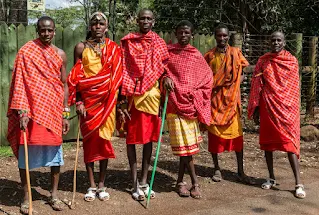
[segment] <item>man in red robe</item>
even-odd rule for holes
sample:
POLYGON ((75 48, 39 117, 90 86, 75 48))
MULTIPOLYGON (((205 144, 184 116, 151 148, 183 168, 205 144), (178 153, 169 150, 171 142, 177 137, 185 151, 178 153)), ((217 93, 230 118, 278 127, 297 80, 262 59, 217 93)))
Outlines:
MULTIPOLYGON (((143 200, 147 194, 149 189, 147 182, 147 178, 152 150, 152 142, 156 142, 158 139, 161 121, 159 117, 160 95, 159 84, 159 80, 163 73, 169 56, 165 42, 156 33, 151 30, 154 24, 154 16, 151 10, 144 9, 139 12, 137 21, 138 21, 140 32, 134 33, 130 33, 121 39, 121 46, 123 54, 123 83, 121 91, 121 95, 128 97, 128 109, 123 110, 127 115, 128 119, 127 124, 127 136, 126 140, 127 146, 127 152, 131 170, 131 174, 133 182, 133 188, 132 197, 136 200, 143 200), (142 178, 139 185, 137 178, 136 155, 135 144, 143 144, 143 150, 142 173, 142 178)), ((151 197, 155 198, 155 193, 152 191, 151 197)))
POLYGON ((51 174, 52 188, 49 202, 54 210, 62 210, 64 203, 58 199, 57 194, 58 184, 59 180, 60 166, 64 164, 62 149, 62 133, 66 134, 69 129, 68 114, 69 116, 69 109, 67 101, 68 97, 68 88, 66 82, 66 66, 67 62, 65 52, 52 44, 51 43, 55 33, 55 25, 52 18, 45 16, 38 19, 37 28, 39 38, 28 42, 19 50, 15 61, 10 91, 8 113, 8 139, 15 155, 18 159, 18 164, 22 186, 24 191, 24 195, 20 209, 22 214, 28 214, 29 204, 25 166, 23 130, 26 132, 27 138, 29 158, 29 169, 41 167, 51 167, 51 174))
POLYGON ((276 185, 273 167, 273 151, 277 150, 287 152, 290 164, 292 168, 295 178, 295 196, 298 198, 305 198, 306 194, 303 186, 300 181, 300 176, 298 159, 300 154, 300 101, 299 68, 297 59, 290 53, 284 49, 285 44, 285 35, 281 32, 274 32, 271 36, 271 52, 267 53, 259 58, 253 76, 251 87, 250 97, 248 109, 248 116, 254 119, 257 124, 260 122, 260 148, 265 151, 265 155, 269 173, 269 178, 262 186, 263 189, 269 189, 276 185))
POLYGON ((80 121, 81 125, 81 132, 83 136, 83 141, 84 159, 90 183, 90 187, 84 197, 85 201, 93 201, 97 195, 101 201, 108 200, 110 196, 106 189, 104 182, 106 175, 106 171, 109 158, 115 158, 113 147, 110 141, 115 128, 115 117, 117 96, 119 87, 122 82, 122 68, 121 49, 115 42, 105 37, 108 27, 108 21, 106 17, 103 13, 98 12, 91 14, 90 23, 90 33, 89 38, 83 42, 78 43, 75 48, 74 59, 75 64, 68 77, 68 82, 70 94, 70 104, 76 103, 77 110, 81 115, 80 121), (99 161, 100 165, 99 179, 97 190, 94 178, 94 161, 99 161))

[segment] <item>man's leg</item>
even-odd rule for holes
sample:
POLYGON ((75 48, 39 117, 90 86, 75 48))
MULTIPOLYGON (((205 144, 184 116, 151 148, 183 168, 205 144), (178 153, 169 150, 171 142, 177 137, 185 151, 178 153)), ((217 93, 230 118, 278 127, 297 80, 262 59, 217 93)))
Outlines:
POLYGON ((237 166, 238 174, 241 178, 242 177, 246 174, 244 174, 243 163, 243 150, 239 152, 236 152, 237 166))
POLYGON ((59 181, 60 171, 60 166, 52 166, 51 169, 51 196, 49 202, 52 208, 57 211, 60 211, 64 209, 64 203, 60 200, 59 199, 57 193, 59 181))
POLYGON ((185 157, 181 156, 180 159, 179 165, 179 169, 177 183, 178 184, 184 181, 183 180, 183 179, 185 171, 186 166, 185 161, 185 157))
POLYGON ((29 201, 28 196, 28 190, 26 176, 26 171, 25 169, 21 169, 19 168, 20 177, 21 181, 21 185, 23 189, 23 198, 21 203, 21 207, 20 209, 22 214, 28 214, 28 205, 29 201))
POLYGON ((142 172, 141 185, 145 185, 147 182, 148 172, 150 164, 150 161, 152 153, 152 147, 153 143, 151 141, 143 146, 143 153, 142 168, 142 172))
POLYGON ((273 165, 273 152, 271 151, 265 151, 265 155, 267 166, 269 173, 269 178, 275 180, 273 165))
POLYGON ((185 159, 186 165, 190 175, 192 183, 192 187, 190 191, 191 196, 196 199, 201 198, 201 194, 200 191, 197 177, 193 160, 192 156, 186 156, 185 159))
POLYGON ((220 182, 222 179, 221 173, 218 160, 218 154, 216 153, 211 153, 214 165, 214 171, 213 175, 212 180, 216 182, 220 182))
POLYGON ((94 178, 94 162, 89 162, 91 163, 86 163, 86 168, 90 184, 91 189, 92 188, 96 188, 96 186, 94 178))
POLYGON ((138 187, 137 174, 137 168, 136 153, 136 149, 134 144, 127 144, 127 154, 129 162, 131 173, 132 180, 133 192, 136 192, 138 187))
POLYGON ((296 155, 296 154, 289 152, 288 151, 288 156, 290 164, 294 174, 295 179, 295 183, 296 185, 300 184, 300 175, 299 164, 298 159, 296 155))
POLYGON ((108 159, 104 159, 106 160, 100 160, 100 166, 99 181, 98 188, 102 188, 106 186, 104 184, 105 182, 106 172, 108 163, 108 159))

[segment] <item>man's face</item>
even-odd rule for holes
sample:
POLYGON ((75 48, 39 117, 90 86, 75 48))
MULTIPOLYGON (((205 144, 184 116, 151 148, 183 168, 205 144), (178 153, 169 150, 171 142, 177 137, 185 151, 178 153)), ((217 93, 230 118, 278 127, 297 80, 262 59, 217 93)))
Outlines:
POLYGON ((192 32, 190 27, 188 26, 180 26, 182 27, 178 27, 178 29, 176 31, 176 37, 178 41, 179 44, 183 46, 188 45, 192 36, 192 32))
POLYGON ((278 53, 282 50, 284 49, 286 42, 285 44, 285 39, 283 33, 279 32, 274 32, 276 33, 272 34, 270 43, 271 47, 271 51, 274 53, 278 53))
POLYGON ((217 29, 215 34, 215 38, 217 43, 217 46, 220 48, 224 48, 228 44, 229 38, 229 34, 228 29, 224 28, 220 28, 222 29, 217 29))
POLYGON ((106 20, 101 16, 97 15, 92 19, 90 23, 91 33, 93 39, 99 39, 104 37, 106 32, 108 31, 108 24, 107 20, 106 20))
POLYGON ((55 34, 55 28, 54 23, 50 20, 42 20, 44 21, 40 21, 38 31, 39 38, 42 42, 44 44, 51 44, 51 42, 55 34))
POLYGON ((141 33, 145 34, 149 32, 152 28, 155 21, 154 22, 154 17, 152 12, 148 10, 147 10, 140 12, 138 19, 137 19, 140 30, 141 33))

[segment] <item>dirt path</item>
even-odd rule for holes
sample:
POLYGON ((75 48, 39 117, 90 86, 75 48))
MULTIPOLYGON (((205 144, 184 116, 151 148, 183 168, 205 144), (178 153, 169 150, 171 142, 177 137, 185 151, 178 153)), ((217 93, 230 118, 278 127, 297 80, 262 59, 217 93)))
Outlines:
MULTIPOLYGON (((206 142, 201 145, 201 153, 195 156, 196 162, 196 169, 199 176, 203 198, 199 201, 191 198, 181 199, 174 191, 174 184, 177 176, 178 166, 178 157, 173 157, 166 137, 161 150, 154 190, 157 194, 156 199, 151 201, 150 210, 143 207, 146 202, 140 203, 133 201, 130 194, 130 183, 129 168, 126 156, 125 142, 121 139, 114 141, 117 158, 110 161, 106 182, 111 198, 108 202, 100 202, 97 198, 93 203, 88 203, 83 200, 83 196, 88 186, 82 152, 80 156, 78 178, 78 186, 76 198, 76 210, 67 209, 63 212, 54 212, 46 203, 46 199, 49 193, 49 178, 48 169, 41 168, 31 173, 35 214, 53 214, 88 215, 117 214, 121 215, 130 214, 169 214, 173 215, 184 214, 197 214, 201 215, 212 214, 225 214, 229 215, 236 214, 308 214, 319 215, 319 152, 315 147, 315 143, 302 143, 301 152, 302 160, 301 164, 302 180, 306 184, 307 198, 303 200, 295 199, 292 192, 294 187, 293 176, 285 153, 275 152, 275 171, 277 179, 280 184, 277 191, 273 190, 267 191, 260 189, 260 185, 252 186, 244 185, 236 181, 236 162, 234 153, 225 153, 220 156, 224 180, 219 183, 212 182, 210 178, 212 172, 211 155, 206 151, 207 147, 206 142)), ((19 214, 19 204, 21 196, 16 158, 2 158, 0 162, 0 213, 9 214, 19 214)), ((260 184, 267 175, 266 165, 263 156, 263 152, 258 149, 258 137, 254 134, 245 134, 245 164, 246 174, 258 178, 257 180, 260 184)), ((75 156, 75 148, 64 151, 65 165, 62 169, 59 191, 60 199, 72 200, 73 164, 75 156)), ((185 180, 190 183, 188 174, 185 180)))

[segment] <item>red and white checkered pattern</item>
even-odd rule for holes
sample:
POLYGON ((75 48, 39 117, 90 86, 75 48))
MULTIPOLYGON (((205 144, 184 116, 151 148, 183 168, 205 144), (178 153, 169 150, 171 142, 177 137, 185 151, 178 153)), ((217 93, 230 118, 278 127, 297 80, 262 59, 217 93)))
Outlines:
POLYGON ((121 39, 121 45, 123 56, 123 83, 121 93, 128 96, 135 95, 141 95, 151 88, 164 72, 164 68, 167 63, 169 56, 167 48, 165 41, 161 38, 154 32, 151 31, 146 34, 136 33, 131 33, 121 39), (138 81, 136 85, 136 78, 138 81))
POLYGON ((28 110, 28 116, 35 122, 45 127, 58 135, 62 135, 62 119, 64 92, 63 85, 61 81, 61 68, 63 60, 52 47, 42 44, 40 40, 36 39, 25 44, 19 51, 16 58, 12 75, 12 79, 10 91, 8 110, 8 135, 7 137, 16 156, 19 142, 16 137, 16 129, 19 124, 19 118, 15 110, 28 110))
POLYGON ((298 61, 292 54, 285 50, 282 50, 279 54, 273 53, 268 53, 259 58, 253 76, 251 87, 248 109, 248 117, 252 118, 254 112, 256 107, 259 106, 260 97, 262 96, 267 106, 268 113, 274 123, 285 136, 292 141, 292 142, 299 151, 300 139, 300 98, 299 71, 298 61))

